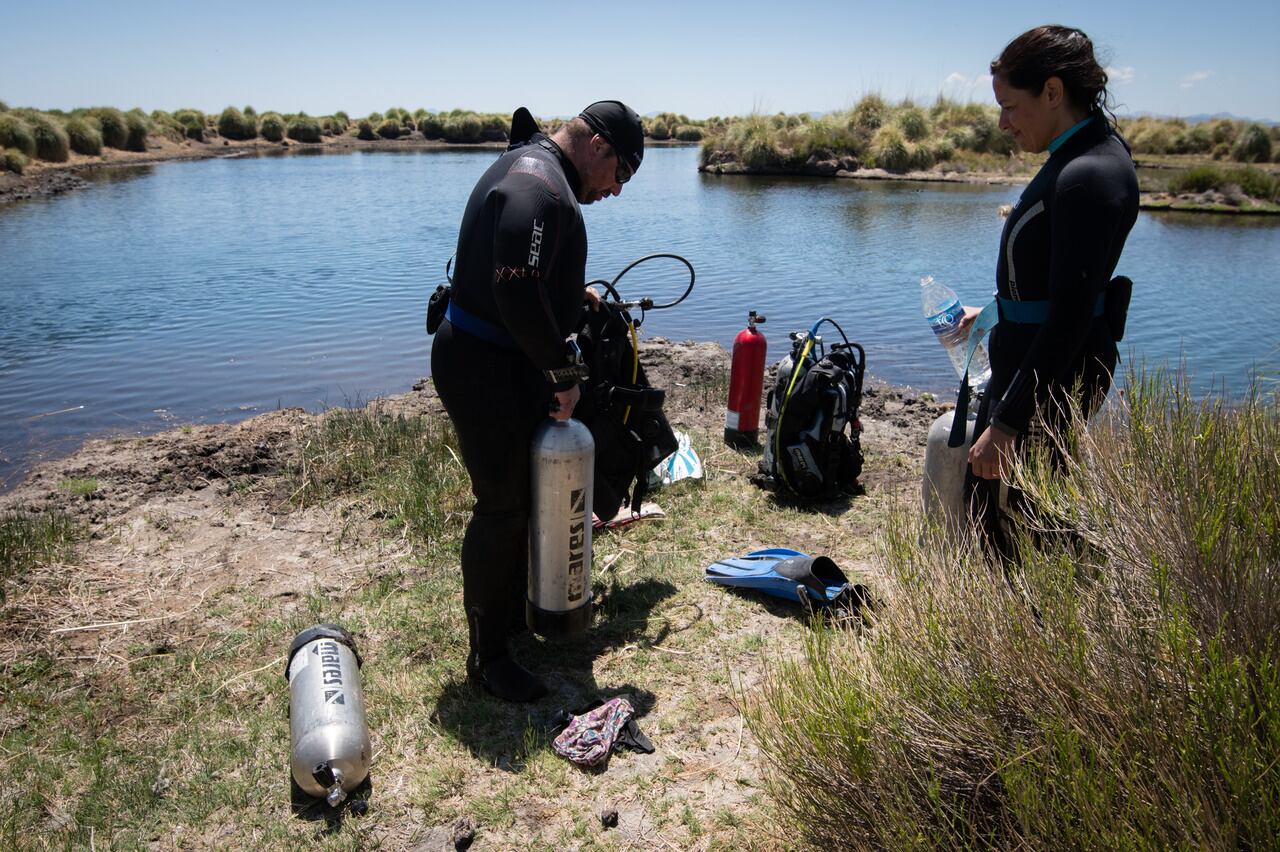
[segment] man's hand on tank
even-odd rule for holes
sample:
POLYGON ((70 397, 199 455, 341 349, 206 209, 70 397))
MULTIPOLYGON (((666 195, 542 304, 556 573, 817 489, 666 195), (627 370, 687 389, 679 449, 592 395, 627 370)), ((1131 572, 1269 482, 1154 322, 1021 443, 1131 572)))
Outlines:
POLYGON ((580 386, 575 385, 567 390, 555 392, 553 408, 550 414, 552 418, 558 421, 568 420, 572 415, 580 396, 580 386))
POLYGON ((599 311, 601 306, 601 298, 598 292, 593 288, 586 288, 584 292, 584 302, 589 306, 592 311, 599 311))

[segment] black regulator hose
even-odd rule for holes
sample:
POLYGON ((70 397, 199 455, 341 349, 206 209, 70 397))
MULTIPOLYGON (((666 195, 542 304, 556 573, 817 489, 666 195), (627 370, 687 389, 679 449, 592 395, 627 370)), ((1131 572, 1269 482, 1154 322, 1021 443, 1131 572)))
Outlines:
POLYGON ((599 284, 606 290, 618 307, 625 308, 639 307, 642 319, 635 325, 642 323, 646 311, 672 308, 681 303, 691 292, 694 286, 696 276, 692 264, 683 256, 673 253, 655 253, 640 258, 630 263, 611 281, 599 279, 588 282, 587 286, 599 284), (687 287, 679 297, 669 303, 659 304, 649 297, 643 297, 637 300, 623 300, 617 288, 618 282, 631 270, 640 264, 657 259, 674 259, 684 264, 689 273, 689 281, 687 287))

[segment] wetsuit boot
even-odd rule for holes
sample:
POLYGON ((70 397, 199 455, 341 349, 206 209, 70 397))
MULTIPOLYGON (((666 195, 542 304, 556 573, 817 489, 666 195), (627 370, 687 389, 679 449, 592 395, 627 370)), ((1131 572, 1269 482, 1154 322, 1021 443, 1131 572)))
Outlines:
POLYGON ((545 684, 511 657, 507 646, 505 624, 490 625, 486 622, 484 612, 480 607, 473 607, 468 613, 470 633, 470 650, 466 665, 468 678, 474 683, 500 699, 519 703, 535 701, 547 693, 545 684))

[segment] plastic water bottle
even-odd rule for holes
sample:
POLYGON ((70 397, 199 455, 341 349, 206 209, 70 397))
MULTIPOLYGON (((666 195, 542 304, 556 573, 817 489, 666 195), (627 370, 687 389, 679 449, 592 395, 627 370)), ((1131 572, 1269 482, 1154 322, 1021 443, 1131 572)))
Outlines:
MULTIPOLYGON (((960 329, 960 322, 965 312, 955 292, 946 285, 936 281, 932 276, 924 276, 920 282, 923 313, 939 342, 948 353, 958 378, 964 376, 968 339, 968 334, 960 329)), ((969 371, 969 381, 972 388, 981 389, 990 378, 990 368, 985 346, 980 342, 974 352, 969 371)))

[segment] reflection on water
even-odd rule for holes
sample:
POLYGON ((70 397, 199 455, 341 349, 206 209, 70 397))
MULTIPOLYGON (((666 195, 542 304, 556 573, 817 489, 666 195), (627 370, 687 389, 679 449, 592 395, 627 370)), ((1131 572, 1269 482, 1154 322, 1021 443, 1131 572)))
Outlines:
MULTIPOLYGON (((422 328, 424 307, 454 249, 461 210, 476 178, 499 152, 494 149, 330 153, 292 149, 224 159, 96 170, 91 189, 0 209, 0 482, 8 482, 37 453, 64 451, 91 432, 155 430, 176 422, 235 419, 280 406, 321 407, 404 390, 428 371, 429 341, 422 328)), ((648 152, 643 169, 622 194, 584 209, 590 237, 589 277, 610 279, 635 258, 658 251, 683 254, 697 267, 697 288, 679 308, 647 314, 646 333, 730 344, 751 309, 767 314, 771 361, 781 356, 787 333, 829 315, 867 347, 869 372, 885 379, 947 393, 953 383, 948 362, 919 318, 918 279, 927 273, 949 283, 971 304, 990 298, 1000 226, 998 207, 1017 198, 1019 187, 698 175, 696 148, 661 148, 648 152)), ((1186 355, 1200 388, 1219 375, 1233 393, 1243 389, 1250 367, 1275 363, 1280 319, 1272 277, 1280 262, 1276 219, 1143 213, 1131 237, 1120 269, 1136 281, 1128 338, 1138 355, 1161 361, 1186 355)), ((685 286, 683 266, 667 260, 635 269, 618 285, 625 296, 669 300, 685 286)))

